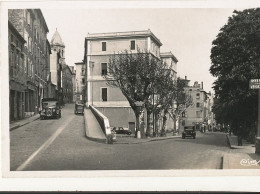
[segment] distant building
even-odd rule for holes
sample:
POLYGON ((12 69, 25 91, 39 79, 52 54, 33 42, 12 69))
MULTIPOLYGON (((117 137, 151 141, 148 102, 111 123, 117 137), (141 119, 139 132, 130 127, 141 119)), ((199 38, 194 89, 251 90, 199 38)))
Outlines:
POLYGON ((207 93, 203 88, 203 82, 200 84, 196 81, 193 86, 189 86, 185 88, 186 93, 192 96, 193 100, 193 105, 187 109, 183 118, 182 126, 183 125, 195 124, 197 129, 202 129, 204 126, 208 128, 210 126, 212 127, 214 124, 214 117, 212 112, 213 98, 212 94, 211 93, 207 93))
POLYGON ((69 66, 70 70, 71 68, 72 75, 72 79, 73 93, 73 102, 76 102, 76 91, 77 93, 76 85, 76 70, 74 66, 69 66))
POLYGON ((84 58, 86 77, 85 95, 86 105, 92 105, 97 108, 109 118, 110 124, 112 126, 132 127, 135 123, 135 118, 134 113, 127 100, 119 88, 116 88, 108 86, 104 77, 107 73, 107 68, 109 61, 111 55, 126 50, 133 53, 137 53, 137 48, 147 51, 154 56, 160 59, 160 47, 162 44, 158 38, 149 30, 144 31, 117 32, 113 33, 104 33, 88 34, 85 40, 85 51, 84 58))
MULTIPOLYGON (((8 9, 8 19, 12 25, 19 33, 26 42, 25 42, 23 50, 24 61, 23 66, 23 79, 25 75, 26 82, 24 94, 21 102, 23 105, 22 112, 25 117, 30 116, 36 114, 40 110, 41 104, 41 100, 44 96, 48 96, 47 91, 47 76, 48 74, 47 69, 49 68, 48 57, 49 53, 47 45, 47 34, 49 31, 43 15, 40 9, 8 9)), ((10 118, 14 119, 18 119, 22 116, 16 116, 14 115, 10 118)), ((11 93, 11 97, 10 101, 12 101, 13 95, 18 95, 11 93)), ((22 64, 17 56, 15 63, 19 60, 19 63, 22 64)), ((18 57, 22 53, 18 50, 18 57)), ((19 77, 14 79, 20 79, 19 77)))
POLYGON ((72 82, 73 74, 69 66, 67 65, 63 65, 62 72, 62 80, 63 97, 65 103, 72 103, 73 101, 73 84, 72 82))
POLYGON ((51 57, 51 81, 54 86, 55 84, 55 88, 56 92, 55 97, 58 98, 61 104, 68 103, 72 103, 73 99, 73 95, 72 72, 68 65, 66 64, 65 59, 65 45, 63 42, 59 33, 56 28, 56 30, 54 34, 50 43, 52 52, 51 57))
POLYGON ((75 63, 76 68, 75 73, 76 71, 75 80, 76 91, 75 94, 75 101, 86 101, 85 94, 86 80, 86 68, 84 63, 82 62, 78 62, 80 63, 75 63))
POLYGON ((177 59, 172 53, 173 52, 162 52, 161 54, 160 52, 160 57, 162 61, 162 62, 166 63, 169 69, 171 68, 172 72, 173 72, 173 77, 174 75, 175 80, 177 80, 177 64, 178 60, 177 59))

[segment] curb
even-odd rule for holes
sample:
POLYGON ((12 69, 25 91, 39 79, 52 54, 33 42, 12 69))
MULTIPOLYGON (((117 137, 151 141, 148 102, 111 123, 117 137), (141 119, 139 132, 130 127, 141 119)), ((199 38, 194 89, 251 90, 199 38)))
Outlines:
POLYGON ((34 121, 39 119, 39 117, 36 118, 23 124, 19 124, 15 126, 9 128, 11 129, 8 130, 12 131, 18 128, 28 124, 34 121))
POLYGON ((159 141, 173 139, 181 138, 181 136, 172 136, 174 137, 170 137, 166 138, 168 137, 164 138, 152 139, 147 139, 137 142, 119 142, 117 143, 115 140, 114 144, 140 144, 154 141, 159 141))
POLYGON ((95 142, 107 144, 106 142, 107 140, 106 139, 102 139, 98 138, 90 137, 86 135, 86 138, 92 141, 96 141, 95 142))

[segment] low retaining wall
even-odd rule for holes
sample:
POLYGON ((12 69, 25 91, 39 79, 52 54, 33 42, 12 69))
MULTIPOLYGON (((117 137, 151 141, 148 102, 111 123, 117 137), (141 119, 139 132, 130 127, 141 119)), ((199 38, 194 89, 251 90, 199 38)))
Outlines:
POLYGON ((108 118, 104 115, 98 110, 92 106, 90 104, 89 107, 92 112, 95 116, 101 128, 106 136, 108 144, 113 142, 109 142, 112 141, 112 135, 109 122, 108 118))

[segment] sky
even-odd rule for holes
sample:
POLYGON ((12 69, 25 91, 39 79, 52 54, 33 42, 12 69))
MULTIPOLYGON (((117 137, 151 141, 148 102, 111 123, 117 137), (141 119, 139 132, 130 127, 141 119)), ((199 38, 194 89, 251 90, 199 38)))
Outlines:
POLYGON ((88 33, 95 33, 116 32, 146 30, 150 29, 160 40, 163 44, 161 47, 161 52, 166 52, 170 51, 178 58, 177 70, 178 76, 183 78, 187 75, 187 79, 191 80, 190 85, 193 85, 194 81, 203 82, 204 88, 207 92, 212 91, 213 93, 212 84, 215 79, 210 75, 209 70, 211 64, 210 57, 212 42, 216 37, 221 27, 226 24, 229 16, 231 16, 234 9, 228 8, 161 8, 154 8, 128 9, 124 8, 116 9, 48 9, 44 8, 42 11, 49 29, 48 39, 50 41, 56 29, 56 27, 66 47, 66 64, 72 65, 83 60, 84 46, 84 39, 88 33))

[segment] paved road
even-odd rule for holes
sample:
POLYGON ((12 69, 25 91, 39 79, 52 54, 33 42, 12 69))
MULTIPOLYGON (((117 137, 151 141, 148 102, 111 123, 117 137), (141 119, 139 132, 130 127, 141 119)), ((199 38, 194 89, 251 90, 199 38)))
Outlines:
POLYGON ((221 168, 221 158, 223 154, 229 151, 226 141, 225 134, 219 133, 210 133, 202 134, 198 131, 196 139, 172 139, 160 141, 156 141, 140 144, 106 144, 94 142, 86 139, 84 128, 84 118, 80 115, 74 115, 73 110, 73 105, 67 105, 62 110, 62 118, 49 120, 38 120, 10 132, 11 141, 10 146, 10 152, 11 170, 28 170, 32 171, 41 170, 126 170, 153 169, 217 169, 221 168))

